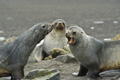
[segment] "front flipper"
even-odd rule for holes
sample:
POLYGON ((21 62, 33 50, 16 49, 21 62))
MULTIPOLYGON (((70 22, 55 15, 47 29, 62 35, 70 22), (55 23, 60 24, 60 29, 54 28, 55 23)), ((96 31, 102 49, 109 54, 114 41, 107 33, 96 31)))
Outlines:
POLYGON ((48 57, 45 51, 42 50, 41 54, 40 55, 40 60, 44 60, 47 56, 48 57))
MULTIPOLYGON (((20 79, 24 78, 24 72, 23 67, 19 66, 17 66, 14 68, 13 69, 11 72, 11 80, 22 80, 20 79)), ((16 65, 17 65, 17 64, 16 63, 16 65)))
POLYGON ((89 70, 84 67, 85 66, 80 65, 80 68, 79 73, 72 73, 73 76, 85 76, 88 71, 89 70))
POLYGON ((109 70, 101 72, 98 74, 102 77, 115 77, 116 75, 120 75, 120 70, 109 70))
POLYGON ((92 64, 88 66, 88 77, 95 79, 98 79, 96 78, 100 77, 99 72, 100 72, 99 67, 97 64, 92 64))

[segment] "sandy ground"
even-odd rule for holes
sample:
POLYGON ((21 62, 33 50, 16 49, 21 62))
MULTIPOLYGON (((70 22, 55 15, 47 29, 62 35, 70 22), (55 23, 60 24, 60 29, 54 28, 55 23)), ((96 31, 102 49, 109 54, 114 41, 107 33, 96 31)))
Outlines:
MULTIPOLYGON (((56 19, 60 18, 66 21, 66 22, 69 28, 70 25, 80 25, 86 32, 88 34, 92 36, 102 40, 105 38, 109 38, 113 37, 117 34, 120 33, 120 0, 0 0, 0 31, 3 31, 3 33, 0 33, 0 37, 4 37, 6 38, 19 35, 30 28, 31 27, 35 24, 41 22, 52 22, 56 19)), ((70 74, 73 72, 77 72, 79 68, 79 64, 75 62, 76 63, 72 63, 66 64, 54 61, 42 61, 38 63, 28 63, 26 67, 25 68, 25 73, 26 73, 32 69, 40 68, 41 69, 43 68, 48 69, 55 68, 60 71, 61 76, 61 80, 86 80, 86 78, 84 77, 80 78, 78 77, 74 77, 70 74)), ((4 42, 0 42, 0 45, 4 44, 2 43, 4 42)))

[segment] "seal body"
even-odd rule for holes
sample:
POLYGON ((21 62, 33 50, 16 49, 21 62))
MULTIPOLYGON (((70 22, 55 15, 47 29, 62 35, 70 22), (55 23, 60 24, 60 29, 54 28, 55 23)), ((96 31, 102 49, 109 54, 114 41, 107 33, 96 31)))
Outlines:
POLYGON ((48 27, 50 27, 50 24, 48 23, 39 23, 35 25, 31 28, 25 32, 23 33, 15 39, 12 41, 0 47, 0 77, 4 77, 11 76, 11 80, 19 80, 23 78, 24 76, 24 68, 31 53, 35 47, 37 43, 38 44, 46 35, 48 30, 48 27))
POLYGON ((52 23, 52 28, 53 28, 51 32, 46 36, 44 40, 43 45, 41 56, 40 60, 44 60, 44 58, 50 55, 50 51, 54 48, 65 48, 63 47, 67 45, 67 38, 65 36, 66 29, 67 29, 65 21, 61 20, 63 19, 58 19, 56 20, 52 23))
POLYGON ((80 65, 80 69, 78 74, 76 75, 79 76, 83 76, 87 74, 88 74, 88 76, 92 78, 96 78, 99 77, 99 73, 102 71, 110 70, 115 69, 120 69, 120 55, 119 57, 120 53, 120 41, 109 41, 107 42, 101 41, 90 36, 85 33, 83 29, 78 26, 72 26, 70 27, 69 27, 66 33, 66 36, 68 39, 69 46, 71 51, 76 58, 81 64, 80 65))

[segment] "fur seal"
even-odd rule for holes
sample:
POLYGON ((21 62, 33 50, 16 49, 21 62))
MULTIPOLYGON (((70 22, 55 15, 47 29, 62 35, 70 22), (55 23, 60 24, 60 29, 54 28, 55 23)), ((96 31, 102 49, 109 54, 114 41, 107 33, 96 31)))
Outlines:
POLYGON ((48 28, 51 27, 50 23, 45 22, 43 23, 39 23, 35 25, 31 28, 25 32, 23 33, 12 41, 2 46, 0 46, 0 77, 6 77, 11 76, 11 80, 19 80, 23 78, 24 76, 24 68, 26 64, 31 53, 35 47, 46 35, 48 31, 48 28))
POLYGON ((86 34, 84 30, 81 27, 77 26, 73 26, 69 27, 65 35, 66 35, 66 36, 68 40, 69 46, 72 53, 75 57, 81 64, 80 65, 80 69, 78 73, 79 74, 72 74, 74 75, 81 76, 85 76, 86 74, 91 78, 95 78, 99 77, 99 73, 103 71, 115 69, 120 69, 120 40, 116 41, 101 41, 97 39, 86 34))
POLYGON ((44 60, 44 58, 49 56, 50 55, 50 51, 54 48, 65 48, 63 47, 67 45, 67 38, 65 36, 66 29, 67 29, 65 21, 61 19, 59 19, 55 20, 52 24, 52 28, 53 28, 51 32, 45 37, 42 47, 42 51, 39 62, 40 60, 44 60))

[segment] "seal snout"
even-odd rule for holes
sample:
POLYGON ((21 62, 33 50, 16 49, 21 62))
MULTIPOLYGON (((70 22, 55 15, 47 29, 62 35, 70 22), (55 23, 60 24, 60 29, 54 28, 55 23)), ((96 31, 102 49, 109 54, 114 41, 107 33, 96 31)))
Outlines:
POLYGON ((56 27, 57 28, 63 29, 65 26, 64 22, 60 21, 58 21, 56 27))

